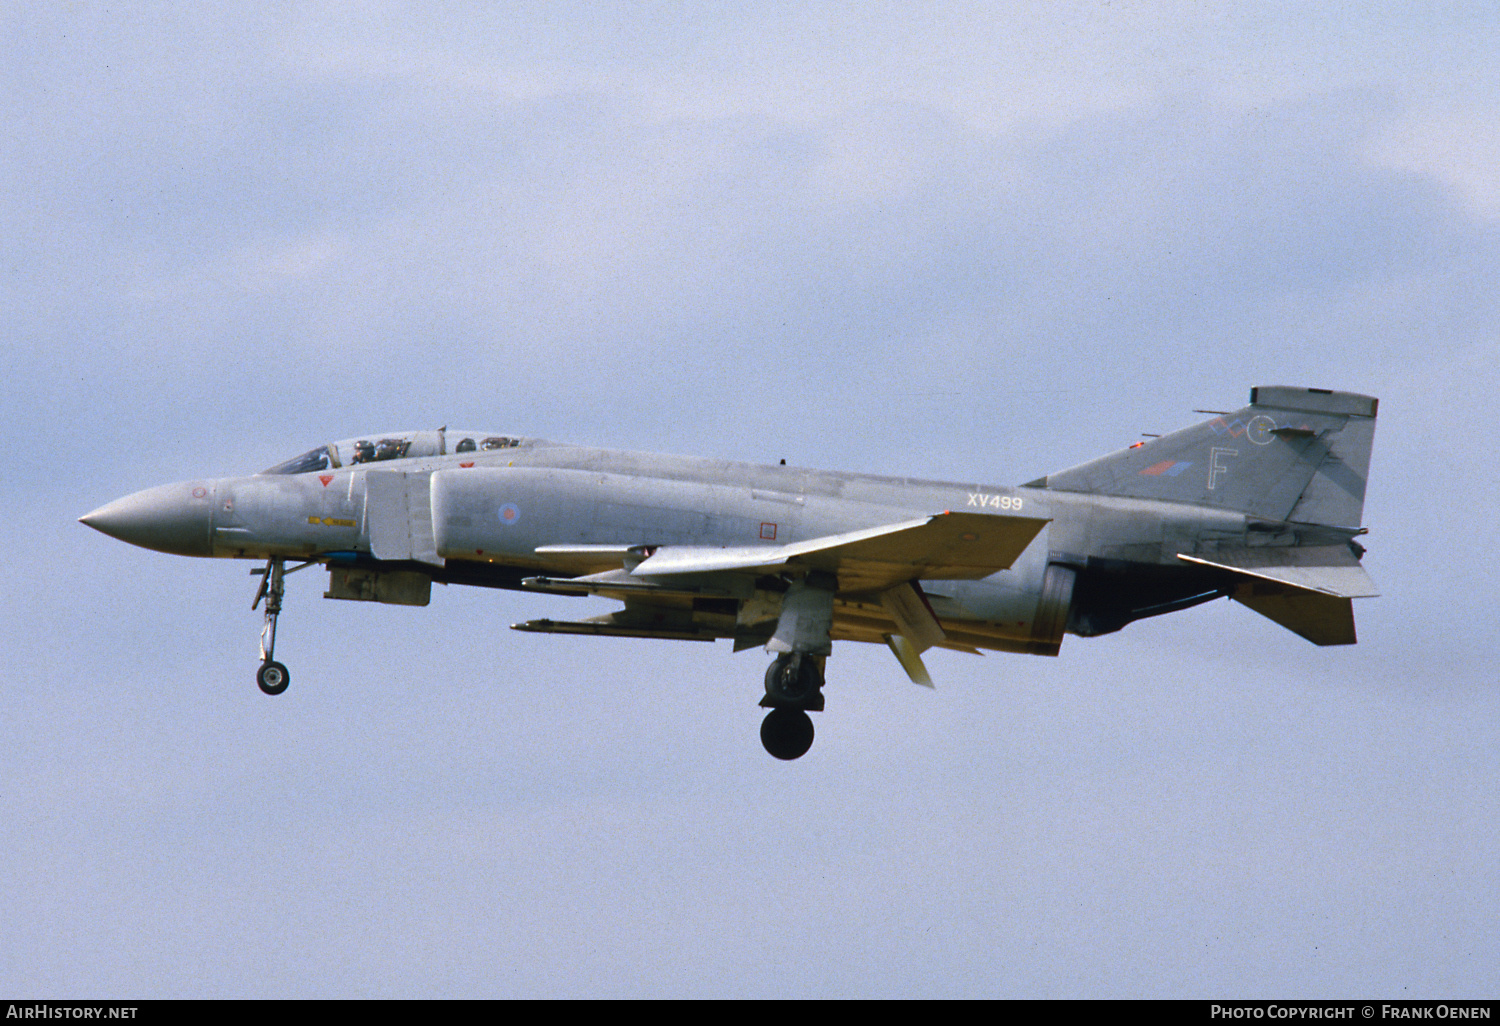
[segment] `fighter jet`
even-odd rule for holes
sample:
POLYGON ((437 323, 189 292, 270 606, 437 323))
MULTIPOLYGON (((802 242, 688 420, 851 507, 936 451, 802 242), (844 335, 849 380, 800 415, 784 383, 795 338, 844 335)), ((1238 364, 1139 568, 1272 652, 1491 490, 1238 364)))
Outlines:
POLYGON ((825 665, 835 640, 886 644, 914 683, 933 685, 922 656, 930 648, 1057 655, 1064 633, 1087 637, 1227 596, 1319 646, 1355 643, 1352 599, 1377 594, 1361 563, 1361 520, 1378 400, 1349 392, 1275 386, 1252 389, 1249 405, 1159 437, 1018 486, 874 476, 610 450, 479 431, 394 431, 327 443, 252 476, 184 481, 139 491, 80 517, 82 523, 125 542, 171 554, 264 561, 253 609, 265 602, 258 685, 268 696, 285 692, 291 677, 273 655, 287 574, 318 564, 329 570, 326 598, 426 606, 434 582, 616 599, 617 611, 580 620, 535 619, 513 625, 516 630, 557 634, 732 642, 735 651, 759 647, 774 656, 764 676, 762 743, 776 759, 797 759, 809 749, 815 732, 808 713, 824 710, 825 665))

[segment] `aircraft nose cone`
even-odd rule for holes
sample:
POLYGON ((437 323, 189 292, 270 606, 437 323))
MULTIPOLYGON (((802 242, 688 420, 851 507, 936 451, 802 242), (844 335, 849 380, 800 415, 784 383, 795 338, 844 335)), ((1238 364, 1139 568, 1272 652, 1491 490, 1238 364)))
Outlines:
POLYGON ((214 488, 212 482, 186 482, 147 489, 113 501, 79 518, 80 522, 112 537, 138 546, 167 553, 194 556, 210 556, 212 552, 212 519, 214 488))

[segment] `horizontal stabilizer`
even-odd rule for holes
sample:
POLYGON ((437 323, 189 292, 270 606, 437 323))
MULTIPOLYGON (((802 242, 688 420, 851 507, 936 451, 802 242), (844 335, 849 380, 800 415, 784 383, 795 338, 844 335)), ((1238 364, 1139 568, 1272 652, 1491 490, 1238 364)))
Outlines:
POLYGON ((1352 598, 1377 596, 1376 586, 1347 545, 1328 546, 1248 548, 1217 552, 1210 558, 1178 554, 1184 561, 1233 573, 1239 580, 1228 596, 1319 646, 1356 644, 1352 598))
POLYGON ((1351 599, 1302 590, 1261 593, 1255 585, 1248 584, 1234 591, 1230 597, 1304 638, 1320 646, 1351 645, 1357 642, 1351 599))
POLYGON ((1296 589, 1342 598, 1373 597, 1379 594, 1373 581, 1347 546, 1283 547, 1251 548, 1217 552, 1211 558, 1179 554, 1178 558, 1184 561, 1228 571, 1242 576, 1285 585, 1296 589))
POLYGON ((946 513, 778 546, 734 546, 728 547, 664 546, 631 570, 634 576, 666 576, 727 572, 769 573, 791 567, 822 570, 837 574, 841 591, 882 590, 913 579, 978 579, 1009 568, 1047 523, 1046 519, 958 512, 946 513))

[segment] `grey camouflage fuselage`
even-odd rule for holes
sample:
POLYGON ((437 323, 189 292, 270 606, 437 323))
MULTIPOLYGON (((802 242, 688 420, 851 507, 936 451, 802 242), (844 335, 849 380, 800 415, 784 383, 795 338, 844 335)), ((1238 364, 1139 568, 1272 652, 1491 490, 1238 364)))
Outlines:
POLYGON ((780 653, 823 657, 831 640, 886 642, 915 679, 927 683, 919 653, 929 647, 1056 654, 1064 633, 1096 636, 1138 620, 1228 595, 1320 645, 1354 642, 1351 598, 1375 594, 1359 563, 1358 542, 1377 401, 1349 393, 1276 387, 1256 389, 1245 408, 1021 486, 877 476, 610 450, 474 432, 407 432, 330 444, 256 476, 180 482, 128 496, 83 518, 85 523, 135 544, 181 554, 267 560, 266 579, 279 585, 282 560, 321 562, 330 568, 328 597, 424 605, 434 582, 614 597, 625 604, 617 613, 580 621, 535 620, 515 626, 531 631, 705 640, 732 638, 737 649, 763 644, 780 653))

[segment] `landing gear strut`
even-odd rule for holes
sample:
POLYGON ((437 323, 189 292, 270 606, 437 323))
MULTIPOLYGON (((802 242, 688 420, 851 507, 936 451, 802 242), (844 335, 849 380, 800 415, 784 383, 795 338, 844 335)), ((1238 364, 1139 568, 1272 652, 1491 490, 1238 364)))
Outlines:
POLYGON ((765 695, 760 704, 771 709, 761 728, 762 743, 772 757, 790 762, 807 753, 814 739, 814 728, 807 712, 824 710, 824 698, 822 694, 824 658, 831 652, 831 630, 837 579, 830 573, 812 571, 790 583, 783 598, 775 630, 767 643, 767 649, 780 653, 765 673, 765 695))
POLYGON ((780 655, 768 668, 765 679, 766 693, 760 704, 771 709, 762 724, 760 735, 765 750, 777 759, 788 761, 798 759, 810 749, 816 733, 807 711, 823 711, 824 697, 821 691, 823 676, 820 659, 810 654, 793 652, 780 655))
POLYGON ((260 649, 262 664, 256 674, 257 685, 266 695, 279 695, 287 689, 291 676, 284 665, 273 660, 277 623, 285 590, 284 575, 312 564, 308 561, 287 572, 282 558, 270 558, 265 567, 250 572, 263 577, 251 609, 257 608, 264 597, 265 602, 265 623, 261 632, 260 649))

